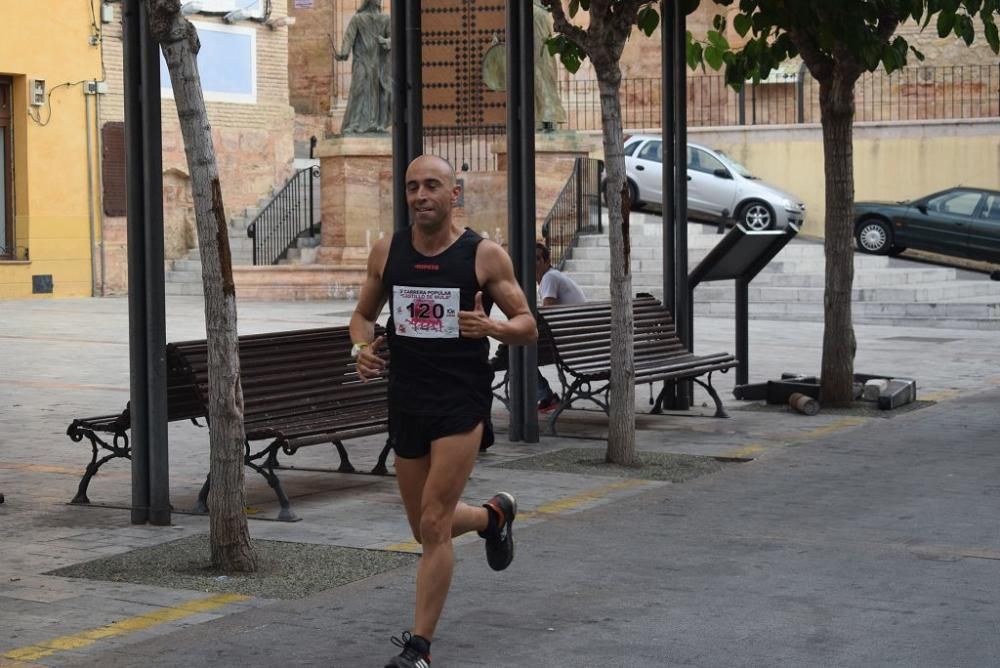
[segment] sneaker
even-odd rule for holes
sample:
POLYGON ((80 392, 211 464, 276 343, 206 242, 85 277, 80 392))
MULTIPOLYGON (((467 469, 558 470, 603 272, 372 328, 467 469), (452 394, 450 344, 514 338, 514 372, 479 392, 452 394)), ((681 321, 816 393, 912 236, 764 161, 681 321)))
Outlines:
POLYGON ((429 653, 421 653, 414 645, 423 643, 413 637, 410 632, 403 632, 402 639, 395 637, 391 637, 391 642, 398 647, 402 647, 402 652, 388 661, 384 668, 430 668, 431 659, 429 653))
POLYGON ((514 558, 514 547, 512 531, 512 524, 517 514, 517 506, 515 496, 502 491, 490 499, 486 505, 498 513, 503 518, 503 522, 496 532, 485 534, 486 544, 485 548, 488 562, 491 568, 496 571, 501 571, 507 568, 514 558))
POLYGON ((560 406, 560 397, 554 393, 548 397, 540 401, 538 405, 538 411, 541 413, 546 414, 551 412, 560 406))

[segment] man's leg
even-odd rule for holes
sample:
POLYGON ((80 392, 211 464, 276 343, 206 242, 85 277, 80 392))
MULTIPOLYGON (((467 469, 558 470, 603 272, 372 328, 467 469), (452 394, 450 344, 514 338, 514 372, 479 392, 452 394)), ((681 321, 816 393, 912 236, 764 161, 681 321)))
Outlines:
POLYGON ((397 458, 396 465, 397 478, 409 521, 415 537, 423 546, 423 555, 418 566, 415 621, 413 633, 431 640, 444 605, 452 577, 454 559, 451 537, 474 530, 484 530, 488 524, 488 511, 482 507, 472 507, 459 501, 478 454, 483 427, 481 423, 470 432, 445 437, 431 442, 431 455, 418 459, 397 458))

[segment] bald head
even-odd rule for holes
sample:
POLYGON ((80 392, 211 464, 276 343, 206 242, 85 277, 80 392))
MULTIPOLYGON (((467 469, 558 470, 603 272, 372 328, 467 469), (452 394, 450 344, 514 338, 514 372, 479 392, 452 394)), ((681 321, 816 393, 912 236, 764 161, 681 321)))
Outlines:
POLYGON ((451 164, 445 158, 435 155, 421 155, 414 159, 407 168, 406 181, 410 182, 412 173, 416 179, 417 176, 433 175, 437 177, 450 188, 456 184, 456 176, 455 171, 451 164))

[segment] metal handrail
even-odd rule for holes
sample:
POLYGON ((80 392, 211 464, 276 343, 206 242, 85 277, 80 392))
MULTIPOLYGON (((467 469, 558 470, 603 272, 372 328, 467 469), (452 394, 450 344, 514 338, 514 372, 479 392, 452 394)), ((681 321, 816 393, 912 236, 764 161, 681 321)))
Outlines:
POLYGON ((603 224, 600 197, 604 164, 601 160, 586 158, 576 158, 572 173, 560 193, 542 225, 542 235, 550 251, 551 264, 561 270, 571 255, 573 247, 577 245, 581 234, 603 233, 603 224))
POLYGON ((277 264, 296 240, 304 234, 314 238, 318 227, 315 211, 314 192, 315 181, 320 175, 320 166, 311 166, 298 171, 253 219, 247 227, 247 236, 253 240, 253 265, 277 264))

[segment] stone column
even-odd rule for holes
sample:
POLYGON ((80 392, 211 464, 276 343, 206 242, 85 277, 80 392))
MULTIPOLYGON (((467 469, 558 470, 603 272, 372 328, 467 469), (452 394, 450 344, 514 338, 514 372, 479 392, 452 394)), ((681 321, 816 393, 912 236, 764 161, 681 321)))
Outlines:
POLYGON ((316 261, 321 264, 330 264, 345 268, 364 267, 371 246, 381 235, 392 235, 392 144, 390 135, 378 136, 355 136, 331 138, 320 144, 317 154, 321 165, 321 193, 322 221, 321 242, 316 261))

